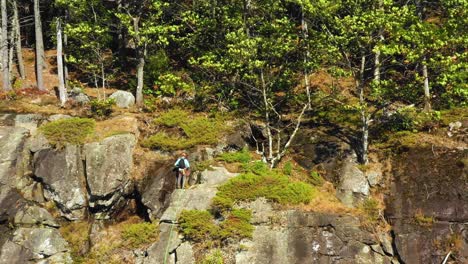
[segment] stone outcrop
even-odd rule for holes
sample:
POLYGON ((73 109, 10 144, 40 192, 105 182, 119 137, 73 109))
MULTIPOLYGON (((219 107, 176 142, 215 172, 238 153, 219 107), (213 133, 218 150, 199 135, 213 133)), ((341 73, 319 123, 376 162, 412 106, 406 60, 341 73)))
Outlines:
POLYGON ((114 99, 116 101, 116 105, 121 108, 128 108, 134 105, 135 103, 135 98, 132 93, 124 91, 118 91, 114 93, 108 98, 114 99))
POLYGON ((400 154, 393 162, 391 176, 392 181, 390 190, 387 195, 385 215, 392 227, 395 239, 395 244, 397 252, 404 263, 441 263, 445 256, 451 251, 451 260, 455 260, 459 263, 468 263, 468 234, 467 230, 468 216, 468 174, 467 151, 434 146, 427 147, 414 148, 400 154))
MULTIPOLYGON (((194 257, 190 254, 191 246, 181 241, 177 234, 177 227, 176 222, 179 215, 182 210, 190 210, 194 209, 201 210, 206 210, 210 208, 211 200, 216 194, 218 186, 238 174, 228 172, 224 167, 214 167, 213 170, 207 170, 202 173, 204 180, 202 184, 198 184, 189 189, 181 190, 175 190, 171 195, 169 207, 165 210, 160 219, 161 224, 160 229, 159 241, 149 247, 146 253, 147 257, 141 259, 142 263, 147 264, 165 263, 164 259, 169 263, 174 263, 175 259, 179 259, 179 255, 186 260, 194 260, 194 257)), ((176 261, 179 263, 195 263, 193 262, 182 262, 176 261)))
POLYGON ((341 202, 350 207, 353 207, 359 204, 365 198, 369 195, 370 189, 369 182, 364 172, 363 172, 358 168, 358 164, 354 160, 356 159, 352 156, 348 156, 343 162, 340 171, 340 181, 337 187, 337 192, 336 196, 341 202))
POLYGON ((97 217, 108 217, 107 213, 118 208, 125 196, 131 192, 133 186, 131 181, 133 164, 133 149, 136 143, 135 135, 129 134, 123 134, 106 138, 100 142, 85 144, 83 150, 86 167, 86 178, 89 191, 89 205, 92 211, 96 211, 97 217))
POLYGON ((45 191, 46 198, 55 202, 63 216, 71 220, 82 219, 87 203, 86 191, 83 164, 80 154, 80 148, 72 145, 67 145, 64 149, 60 150, 50 149, 41 150, 35 153, 33 162, 34 166, 34 175, 43 183, 45 191))
POLYGON ((7 185, 13 188, 15 188, 17 184, 17 178, 19 178, 21 173, 19 173, 23 165, 22 156, 21 154, 23 150, 27 136, 29 135, 29 131, 27 129, 18 127, 0 127, 0 147, 1 145, 0 154, 0 184, 7 185))
POLYGON ((276 217, 273 223, 256 225, 252 241, 245 240, 241 243, 246 250, 236 254, 236 264, 275 263, 366 263, 372 264, 377 263, 391 263, 392 257, 384 254, 378 241, 368 231, 362 230, 358 219, 348 216, 341 216, 293 211, 275 212, 276 217))

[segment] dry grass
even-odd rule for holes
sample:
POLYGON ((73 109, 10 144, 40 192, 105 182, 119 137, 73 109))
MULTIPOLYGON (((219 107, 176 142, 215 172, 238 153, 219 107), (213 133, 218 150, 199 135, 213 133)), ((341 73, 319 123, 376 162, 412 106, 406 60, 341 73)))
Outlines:
POLYGON ((335 194, 336 192, 332 184, 327 181, 322 187, 318 187, 313 200, 308 204, 297 207, 302 210, 307 211, 322 213, 343 215, 345 214, 349 214, 357 216, 360 213, 355 209, 347 207, 336 198, 335 194))
POLYGON ((124 114, 114 118, 102 121, 96 123, 96 139, 102 139, 114 135, 127 133, 131 133, 138 137, 139 135, 138 122, 135 118, 128 114, 124 114))

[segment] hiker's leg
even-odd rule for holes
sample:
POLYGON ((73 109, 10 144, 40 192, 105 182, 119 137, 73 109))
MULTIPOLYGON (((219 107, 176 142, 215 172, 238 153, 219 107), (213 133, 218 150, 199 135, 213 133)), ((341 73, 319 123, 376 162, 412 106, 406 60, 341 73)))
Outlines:
POLYGON ((184 182, 185 174, 183 173, 181 173, 181 189, 184 189, 184 182))
POLYGON ((180 173, 178 170, 176 173, 176 189, 179 189, 179 181, 180 173))

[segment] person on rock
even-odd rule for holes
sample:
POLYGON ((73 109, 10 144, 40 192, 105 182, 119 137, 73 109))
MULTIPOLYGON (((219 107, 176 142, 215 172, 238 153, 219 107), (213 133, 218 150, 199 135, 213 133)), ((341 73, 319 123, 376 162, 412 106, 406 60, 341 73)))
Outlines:
POLYGON ((187 158, 187 153, 182 151, 181 155, 174 164, 176 173, 176 188, 178 189, 182 189, 184 188, 185 178, 189 176, 190 172, 190 164, 187 158))

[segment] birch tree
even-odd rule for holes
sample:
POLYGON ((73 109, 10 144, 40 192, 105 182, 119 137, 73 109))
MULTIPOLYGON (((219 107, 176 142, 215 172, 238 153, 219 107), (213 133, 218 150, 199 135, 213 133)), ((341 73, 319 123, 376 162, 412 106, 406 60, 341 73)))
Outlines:
POLYGON ((43 71, 45 63, 45 56, 43 40, 42 24, 40 12, 40 7, 39 0, 34 0, 34 17, 35 39, 35 43, 36 65, 36 80, 38 89, 45 92, 46 88, 44 86, 43 75, 43 71))
POLYGON ((24 63, 22 51, 21 34, 21 30, 19 20, 18 9, 17 0, 13 0, 15 1, 12 1, 13 17, 13 32, 15 32, 14 44, 16 52, 16 57, 18 65, 18 69, 20 76, 22 79, 26 78, 25 68, 24 63))
POLYGON ((56 30, 57 36, 56 35, 57 46, 57 70, 58 74, 59 84, 58 88, 60 101, 62 106, 66 103, 67 99, 67 93, 65 85, 64 71, 63 58, 63 48, 62 29, 61 20, 57 19, 56 26, 56 30))
POLYGON ((7 0, 1 0, 0 4, 1 10, 1 45, 0 47, 2 59, 1 58, 2 68, 3 86, 3 90, 7 91, 11 90, 10 76, 9 71, 9 61, 8 38, 8 21, 7 4, 7 0))

